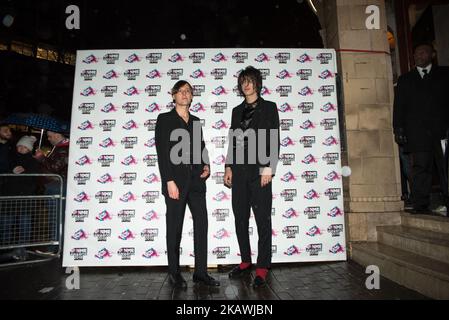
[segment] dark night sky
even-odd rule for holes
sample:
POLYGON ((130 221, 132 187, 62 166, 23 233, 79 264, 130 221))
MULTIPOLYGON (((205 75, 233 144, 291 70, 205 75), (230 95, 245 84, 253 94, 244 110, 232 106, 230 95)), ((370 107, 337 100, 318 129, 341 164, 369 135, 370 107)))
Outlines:
MULTIPOLYGON (((201 0, 177 2, 164 0, 157 1, 67 0, 0 0, 0 41, 7 42, 14 40, 58 50, 74 52, 78 49, 101 49, 112 48, 116 49, 175 48, 296 48, 301 47, 316 48, 322 47, 318 20, 305 1, 297 0, 267 0, 263 1, 247 0, 201 0), (81 30, 67 30, 65 26, 66 14, 66 7, 72 4, 79 5, 81 18, 81 30), (4 15, 11 12, 16 16, 13 25, 7 29, 1 22, 4 15), (185 35, 185 40, 181 40, 181 35, 185 35)), ((0 118, 13 112, 46 112, 66 120, 70 117, 74 66, 28 57, 11 52, 0 52, 0 118)))
POLYGON ((245 0, 199 0, 178 2, 165 0, 157 1, 143 1, 77 0, 73 1, 61 0, 41 0, 37 1, 23 0, 2 0, 4 11, 9 3, 16 13, 15 25, 8 29, 2 28, 2 32, 6 31, 9 36, 21 36, 70 49, 109 48, 131 48, 242 47, 322 47, 321 39, 318 32, 319 28, 318 20, 305 1, 297 0, 267 0, 263 1, 245 0), (69 31, 65 29, 65 20, 67 16, 64 9, 70 4, 75 4, 79 6, 81 14, 81 30, 69 31), (181 40, 180 35, 185 34, 187 39, 181 40))

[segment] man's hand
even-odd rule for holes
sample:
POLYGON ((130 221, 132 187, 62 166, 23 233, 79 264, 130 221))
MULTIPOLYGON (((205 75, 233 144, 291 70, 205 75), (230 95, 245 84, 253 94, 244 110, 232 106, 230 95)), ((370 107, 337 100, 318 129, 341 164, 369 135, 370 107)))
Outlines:
POLYGON ((201 178, 205 179, 206 178, 210 175, 210 170, 209 165, 205 165, 203 168, 203 171, 200 177, 201 178))
POLYGON ((265 167, 261 175, 261 187, 264 187, 269 184, 272 180, 272 169, 269 167, 265 167))
POLYGON ((173 181, 168 181, 167 183, 167 187, 169 195, 170 198, 175 200, 179 200, 179 190, 175 182, 173 181))
POLYGON ((25 170, 22 166, 18 166, 14 168, 13 171, 14 174, 20 174, 24 172, 25 170))
POLYGON ((398 128, 394 133, 395 142, 399 145, 401 146, 407 144, 407 138, 405 134, 404 129, 400 128, 398 128))
POLYGON ((225 185, 230 188, 232 187, 232 169, 230 167, 226 167, 225 171, 224 182, 225 185))

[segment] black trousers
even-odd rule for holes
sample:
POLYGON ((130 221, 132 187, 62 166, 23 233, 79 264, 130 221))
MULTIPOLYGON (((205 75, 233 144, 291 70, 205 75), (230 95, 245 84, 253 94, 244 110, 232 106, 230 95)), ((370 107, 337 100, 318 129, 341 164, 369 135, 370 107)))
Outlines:
POLYGON ((181 239, 186 206, 187 204, 192 214, 194 231, 195 274, 200 275, 204 275, 207 271, 207 242, 208 222, 206 202, 206 195, 205 191, 198 191, 191 187, 187 186, 182 192, 179 200, 175 200, 166 195, 165 200, 167 208, 166 217, 166 235, 167 247, 168 265, 169 273, 174 274, 180 272, 179 266, 180 246, 181 239))
POLYGON ((271 264, 272 250, 272 223, 271 219, 272 203, 272 183, 262 188, 261 185, 261 179, 258 166, 252 165, 236 165, 232 167, 233 176, 232 179, 232 206, 235 218, 235 223, 236 233, 239 245, 242 262, 251 263, 251 252, 249 236, 249 226, 250 210, 252 207, 254 214, 258 232, 258 247, 257 268, 269 268, 271 264))
POLYGON ((426 209, 430 204, 430 198, 432 186, 432 171, 435 164, 445 203, 447 205, 448 197, 448 185, 447 168, 445 158, 443 154, 441 144, 439 140, 432 141, 432 151, 424 152, 411 152, 411 164, 412 168, 411 177, 411 195, 415 209, 426 209))

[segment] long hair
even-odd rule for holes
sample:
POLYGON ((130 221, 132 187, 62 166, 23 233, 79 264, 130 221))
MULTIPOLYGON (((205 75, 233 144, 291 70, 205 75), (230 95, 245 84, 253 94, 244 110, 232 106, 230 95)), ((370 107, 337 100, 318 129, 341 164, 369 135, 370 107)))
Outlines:
POLYGON ((258 95, 259 97, 262 89, 262 76, 261 72, 257 69, 251 66, 247 66, 239 75, 238 80, 238 89, 241 95, 244 96, 244 91, 243 93, 242 87, 243 83, 247 80, 251 82, 252 82, 255 87, 255 88, 258 95))
POLYGON ((178 93, 179 89, 185 85, 187 84, 192 92, 193 94, 193 88, 190 83, 184 80, 180 80, 178 81, 177 81, 171 90, 171 94, 173 95, 177 93, 178 93))

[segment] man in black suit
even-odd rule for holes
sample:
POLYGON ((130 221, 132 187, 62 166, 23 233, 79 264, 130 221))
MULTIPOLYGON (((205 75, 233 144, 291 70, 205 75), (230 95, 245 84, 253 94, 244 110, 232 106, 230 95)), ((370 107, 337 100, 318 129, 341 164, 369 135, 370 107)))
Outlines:
POLYGON ((162 192, 165 198, 167 208, 166 217, 166 231, 169 280, 173 287, 186 287, 186 282, 180 273, 179 260, 180 247, 186 204, 188 205, 192 214, 194 229, 194 241, 195 271, 193 275, 193 282, 205 284, 211 286, 217 286, 221 284, 207 273, 207 236, 208 228, 206 200, 206 180, 210 174, 208 154, 203 140, 200 119, 189 113, 189 108, 192 101, 193 91, 192 87, 188 82, 181 80, 176 83, 172 89, 172 94, 175 106, 172 111, 159 115, 156 123, 155 136, 159 167, 162 183, 162 192))
POLYGON ((240 94, 246 98, 241 104, 233 109, 225 171, 225 185, 232 188, 232 206, 235 218, 235 224, 242 262, 231 271, 229 275, 233 279, 248 273, 251 269, 251 251, 249 239, 249 227, 250 209, 253 209, 258 231, 258 254, 256 270, 256 276, 253 283, 253 287, 263 287, 266 283, 266 277, 271 264, 272 248, 272 226, 271 222, 272 200, 272 182, 279 156, 279 116, 275 103, 267 101, 260 97, 262 86, 262 77, 260 71, 252 67, 248 67, 240 73, 238 80, 238 87, 240 94))
POLYGON ((411 153, 411 195, 414 209, 412 213, 425 213, 429 210, 432 181, 432 170, 435 163, 446 208, 448 203, 447 167, 444 160, 442 141, 447 138, 447 132, 449 125, 449 73, 447 67, 441 67, 431 63, 436 54, 431 44, 420 44, 414 48, 414 56, 416 67, 411 71, 401 76, 398 80, 394 102, 393 123, 395 141, 404 148, 405 152, 411 153))

